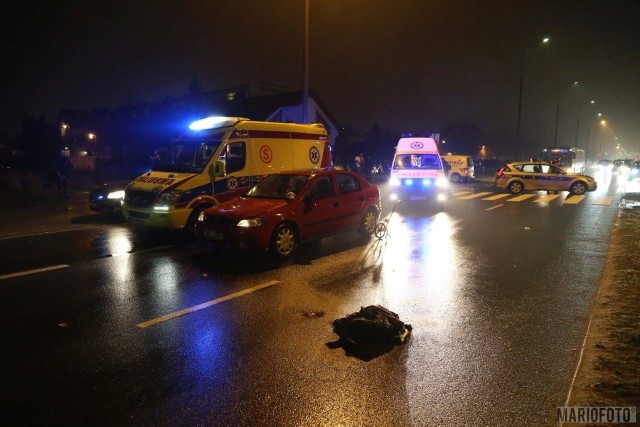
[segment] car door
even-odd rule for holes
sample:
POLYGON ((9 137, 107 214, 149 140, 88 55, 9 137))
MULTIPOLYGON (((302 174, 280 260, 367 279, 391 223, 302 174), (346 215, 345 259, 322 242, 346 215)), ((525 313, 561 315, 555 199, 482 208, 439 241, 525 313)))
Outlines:
POLYGON ((357 178, 352 175, 344 173, 339 173, 335 175, 338 190, 340 207, 339 208, 339 217, 337 220, 339 227, 351 227, 359 225, 362 216, 365 203, 365 196, 357 178))
POLYGON ((338 223, 342 212, 342 206, 340 202, 340 198, 335 189, 334 182, 330 175, 322 175, 316 177, 308 187, 307 192, 303 195, 304 203, 304 207, 301 221, 300 237, 302 240, 327 235, 344 227, 338 223))
POLYGON ((537 165, 531 164, 524 164, 520 170, 521 174, 519 177, 523 182, 525 189, 530 190, 538 190, 545 186, 541 179, 541 175, 538 171, 537 165))
POLYGON ((544 190, 553 191, 564 191, 568 190, 572 179, 571 177, 568 177, 565 171, 559 167, 551 165, 542 165, 543 173, 545 177, 545 186, 544 190))

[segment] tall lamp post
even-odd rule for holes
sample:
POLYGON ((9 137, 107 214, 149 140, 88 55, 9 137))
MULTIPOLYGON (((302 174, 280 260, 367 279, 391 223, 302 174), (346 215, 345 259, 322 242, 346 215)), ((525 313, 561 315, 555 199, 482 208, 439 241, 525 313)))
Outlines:
POLYGON ((520 76, 519 89, 519 94, 517 116, 516 137, 514 155, 514 160, 517 161, 519 154, 520 136, 521 124, 522 106, 523 90, 524 70, 525 54, 528 49, 535 47, 539 45, 548 43, 550 39, 546 36, 541 42, 537 42, 531 45, 524 47, 521 52, 520 76))
POLYGON ((304 13, 304 51, 303 90, 302 109, 303 123, 307 123, 308 119, 307 105, 308 101, 309 81, 309 76, 308 78, 309 70, 309 23, 309 0, 305 0, 304 13))
POLYGON ((558 134, 559 112, 559 107, 561 94, 562 89, 569 86, 576 86, 580 83, 578 81, 574 81, 574 82, 561 86, 559 90, 558 91, 558 99, 556 107, 555 131, 554 136, 554 148, 558 148, 557 141, 558 134))
MULTIPOLYGON (((576 132, 574 146, 578 148, 578 139, 580 122, 580 118, 582 110, 582 108, 586 105, 591 105, 595 104, 595 100, 592 100, 585 104, 581 104, 580 108, 579 106, 577 121, 576 128, 576 132)), ((587 135, 587 139, 586 148, 588 148, 588 133, 587 135)))

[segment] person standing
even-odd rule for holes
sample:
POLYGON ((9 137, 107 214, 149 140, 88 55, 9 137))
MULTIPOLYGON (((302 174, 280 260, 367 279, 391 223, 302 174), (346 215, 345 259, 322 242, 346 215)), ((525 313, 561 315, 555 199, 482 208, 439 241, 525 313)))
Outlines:
POLYGON ((58 199, 68 199, 67 185, 67 181, 68 175, 71 170, 71 164, 69 159, 64 150, 61 150, 56 158, 54 162, 54 172, 56 177, 56 181, 58 189, 58 199))

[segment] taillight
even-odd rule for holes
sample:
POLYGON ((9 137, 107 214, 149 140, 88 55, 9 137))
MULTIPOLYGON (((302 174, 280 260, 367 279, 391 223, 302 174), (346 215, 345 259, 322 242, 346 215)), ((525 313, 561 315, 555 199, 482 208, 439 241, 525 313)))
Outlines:
POLYGON ((496 178, 501 178, 503 176, 504 172, 504 168, 502 168, 498 170, 496 174, 496 178))

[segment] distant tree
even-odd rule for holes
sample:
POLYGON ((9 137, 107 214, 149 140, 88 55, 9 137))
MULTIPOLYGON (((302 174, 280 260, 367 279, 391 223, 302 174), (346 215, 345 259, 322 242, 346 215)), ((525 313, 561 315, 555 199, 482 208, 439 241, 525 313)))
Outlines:
POLYGON ((24 152, 33 158, 46 159, 50 159, 62 148, 61 145, 60 135, 57 126, 49 125, 43 115, 38 119, 25 113, 23 117, 23 121, 21 133, 16 139, 16 145, 24 152))

